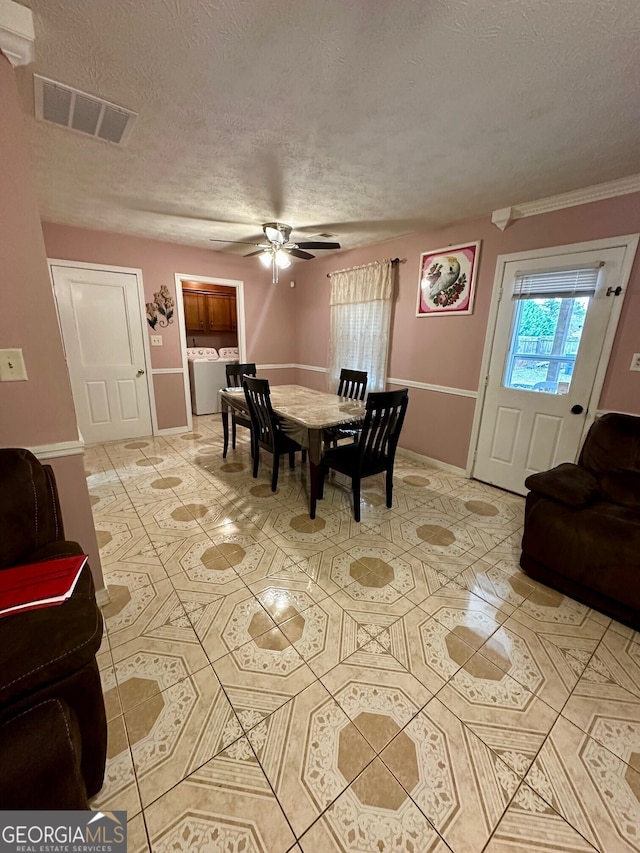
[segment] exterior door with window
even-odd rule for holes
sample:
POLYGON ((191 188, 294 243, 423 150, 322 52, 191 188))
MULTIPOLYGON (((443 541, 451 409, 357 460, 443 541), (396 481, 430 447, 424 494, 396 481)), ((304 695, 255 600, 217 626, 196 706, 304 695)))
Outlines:
POLYGON ((585 427, 589 403, 620 280, 625 248, 621 247, 509 262, 505 267, 473 473, 472 477, 521 494, 527 493, 523 482, 528 475, 576 459, 585 427))

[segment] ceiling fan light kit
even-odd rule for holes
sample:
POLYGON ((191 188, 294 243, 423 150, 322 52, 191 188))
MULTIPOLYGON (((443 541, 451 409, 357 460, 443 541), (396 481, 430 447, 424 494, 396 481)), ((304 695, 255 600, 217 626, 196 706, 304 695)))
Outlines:
POLYGON ((287 256, 287 255, 281 248, 275 252, 275 259, 277 266, 281 269, 285 269, 291 266, 291 262, 287 256))
POLYGON ((224 241, 212 239, 213 242, 239 243, 253 245, 258 247, 258 251, 252 252, 245 256, 258 255, 260 261, 265 268, 272 268, 272 282, 277 285, 279 270, 288 268, 291 264, 289 256, 305 259, 313 259, 314 255, 304 250, 310 248, 317 250, 322 249, 336 250, 341 248, 340 243, 311 241, 296 243, 289 240, 292 229, 291 225, 275 222, 270 222, 262 225, 262 229, 266 239, 267 243, 247 243, 247 241, 224 241))
POLYGON ((283 249, 274 244, 259 255, 259 259, 265 268, 271 267, 272 271, 272 283, 278 284, 278 274, 280 269, 285 269, 291 266, 291 262, 283 249))

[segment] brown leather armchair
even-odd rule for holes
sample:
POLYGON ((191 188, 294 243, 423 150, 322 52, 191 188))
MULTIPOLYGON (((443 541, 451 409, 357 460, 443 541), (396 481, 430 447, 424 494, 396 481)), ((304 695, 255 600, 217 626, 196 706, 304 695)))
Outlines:
MULTIPOLYGON (((102 615, 97 605, 91 572, 87 563, 69 600, 61 605, 0 617, 0 801, 10 808, 79 808, 102 788, 106 756, 106 723, 104 703, 96 658, 103 631, 102 615), (58 774, 57 785, 48 784, 46 776, 58 774)), ((0 569, 84 552, 78 543, 65 540, 61 513, 53 471, 24 449, 1 449, 0 454, 0 569)))
POLYGON ((525 510, 525 523, 520 564, 527 574, 636 629, 640 629, 640 417, 611 413, 598 418, 589 430, 577 464, 564 463, 549 471, 528 476, 524 484, 531 490, 527 496, 525 510))

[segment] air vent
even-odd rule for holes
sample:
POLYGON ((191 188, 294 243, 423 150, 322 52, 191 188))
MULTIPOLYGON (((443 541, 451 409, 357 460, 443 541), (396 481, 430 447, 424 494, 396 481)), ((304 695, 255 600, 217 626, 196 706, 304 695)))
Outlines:
POLYGON ((120 145, 125 144, 129 136, 137 114, 126 109, 41 76, 34 74, 35 108, 36 117, 101 140, 120 145))

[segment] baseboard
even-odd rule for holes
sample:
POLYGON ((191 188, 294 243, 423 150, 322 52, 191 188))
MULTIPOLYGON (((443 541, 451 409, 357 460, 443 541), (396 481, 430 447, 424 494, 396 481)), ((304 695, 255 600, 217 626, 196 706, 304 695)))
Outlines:
POLYGON ((156 435, 160 436, 186 433, 191 431, 188 425, 184 425, 178 427, 158 429, 156 435))
POLYGON ((596 418, 600 417, 605 414, 613 413, 622 414, 628 415, 634 417, 639 417, 639 414, 636 412, 624 412, 619 409, 615 410, 607 409, 597 409, 595 415, 596 418))
POLYGON ((443 471, 469 479, 465 469, 445 462, 440 460, 422 455, 410 450, 398 447, 397 451, 397 455, 403 457, 422 463, 443 471))
POLYGON ((84 454, 85 445, 83 440, 62 442, 32 447, 28 449, 40 460, 44 460, 68 456, 84 454))
POLYGON ((96 600, 99 607, 103 607, 109 604, 111 600, 109 592, 107 588, 103 588, 96 591, 96 600))

